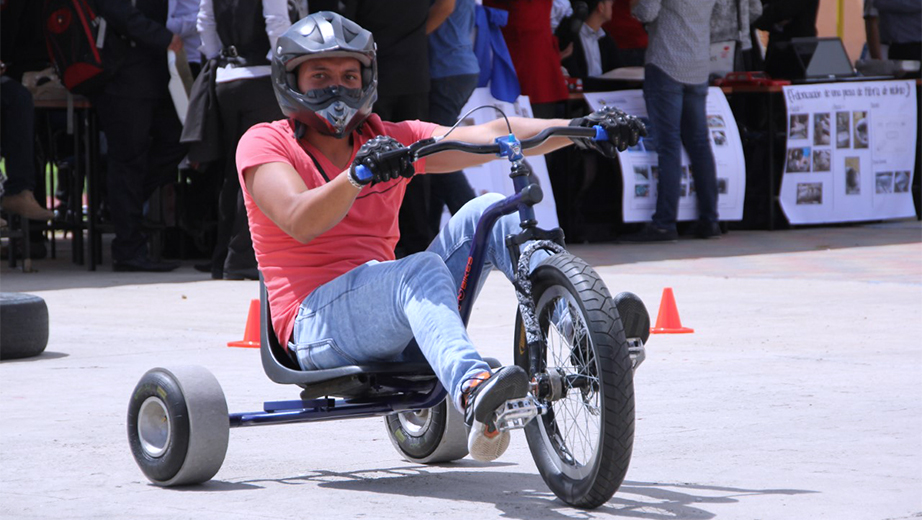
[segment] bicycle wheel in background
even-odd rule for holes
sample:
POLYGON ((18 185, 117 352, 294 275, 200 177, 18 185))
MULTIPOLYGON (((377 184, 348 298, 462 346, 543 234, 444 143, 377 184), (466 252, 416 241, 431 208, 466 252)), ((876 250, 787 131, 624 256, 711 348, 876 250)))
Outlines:
MULTIPOLYGON (((533 420, 525 427, 527 440, 538 470, 549 488, 563 501, 576 507, 595 508, 609 500, 623 482, 631 458, 634 430, 634 398, 631 360, 618 312, 606 287, 594 270, 582 260, 569 254, 559 254, 544 260, 531 275, 533 298, 536 304, 536 313, 547 347, 539 356, 538 370, 528 375, 539 381, 537 398, 548 406, 548 413, 533 420)), ((521 317, 517 315, 515 362, 529 371, 529 360, 521 317)))

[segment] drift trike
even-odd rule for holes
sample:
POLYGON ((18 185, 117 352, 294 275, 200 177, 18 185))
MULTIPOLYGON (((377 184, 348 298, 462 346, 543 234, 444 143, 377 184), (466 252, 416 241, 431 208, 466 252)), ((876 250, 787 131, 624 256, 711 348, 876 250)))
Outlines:
MULTIPOLYGON (((473 298, 464 296, 480 283, 487 234, 500 216, 519 212, 522 232, 506 237, 506 245, 518 267, 514 284, 519 304, 513 343, 513 362, 524 368, 532 381, 528 397, 509 401, 496 415, 498 429, 523 428, 536 465, 547 486, 565 503, 591 509, 609 500, 621 485, 630 462, 634 431, 633 370, 642 362, 651 322, 641 299, 626 291, 613 298, 602 280, 588 264, 565 251, 563 231, 538 229, 533 206, 544 196, 521 152, 554 136, 607 139, 603 128, 554 127, 520 143, 512 134, 486 146, 431 138, 411 145, 414 159, 449 150, 498 155, 509 159, 515 193, 487 209, 478 225, 458 301, 463 322, 469 322, 473 298), (530 259, 539 250, 546 257, 530 272, 530 259)), ((304 372, 281 345, 272 329, 265 287, 261 282, 261 357, 264 370, 274 382, 301 387, 297 400, 265 403, 262 411, 229 414, 224 394, 215 377, 203 367, 154 368, 144 375, 132 394, 128 412, 128 438, 135 460, 152 483, 165 487, 206 482, 218 472, 226 453, 230 428, 375 416, 384 416, 389 438, 402 457, 416 463, 441 463, 467 456, 467 434, 461 414, 454 409, 428 364, 373 364, 304 372)))

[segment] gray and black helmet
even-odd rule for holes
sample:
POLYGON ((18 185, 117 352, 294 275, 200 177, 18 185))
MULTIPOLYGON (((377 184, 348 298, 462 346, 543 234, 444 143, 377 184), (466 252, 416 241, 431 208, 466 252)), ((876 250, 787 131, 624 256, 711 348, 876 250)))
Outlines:
POLYGON ((340 138, 349 134, 363 123, 371 113, 373 105, 377 99, 377 68, 375 44, 371 33, 350 20, 336 13, 324 11, 311 14, 294 24, 278 38, 272 63, 272 77, 273 87, 281 109, 285 116, 307 125, 324 134, 340 138), (313 90, 303 93, 298 90, 297 69, 300 64, 312 58, 349 57, 358 59, 362 67, 362 87, 358 89, 349 89, 339 86, 313 90))

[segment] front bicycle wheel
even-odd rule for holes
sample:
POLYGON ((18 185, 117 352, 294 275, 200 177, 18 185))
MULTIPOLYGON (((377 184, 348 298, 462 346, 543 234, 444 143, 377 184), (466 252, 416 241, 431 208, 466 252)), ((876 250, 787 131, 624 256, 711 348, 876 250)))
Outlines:
POLYGON ((531 367, 522 320, 517 317, 515 361, 527 371, 535 384, 536 397, 548 407, 547 413, 534 419, 525 428, 527 440, 538 470, 549 488, 562 500, 571 505, 584 508, 595 508, 609 500, 623 482, 631 458, 634 430, 634 397, 631 359, 619 315, 608 290, 593 269, 581 259, 568 254, 559 254, 544 260, 531 274, 532 294, 543 339, 543 352, 538 352, 536 367, 531 367))

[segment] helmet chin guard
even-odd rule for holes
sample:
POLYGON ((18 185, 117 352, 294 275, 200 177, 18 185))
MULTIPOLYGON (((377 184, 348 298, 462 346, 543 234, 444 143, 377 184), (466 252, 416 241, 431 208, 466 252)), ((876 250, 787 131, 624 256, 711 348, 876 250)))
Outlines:
POLYGON ((272 81, 274 90, 283 114, 324 134, 340 138, 349 135, 367 119, 377 98, 377 69, 375 45, 371 33, 350 20, 331 12, 319 12, 308 16, 292 25, 277 41, 272 63, 272 81), (362 69, 362 88, 350 89, 340 86, 335 86, 303 92, 298 91, 297 68, 308 59, 346 57, 358 59, 362 69))

